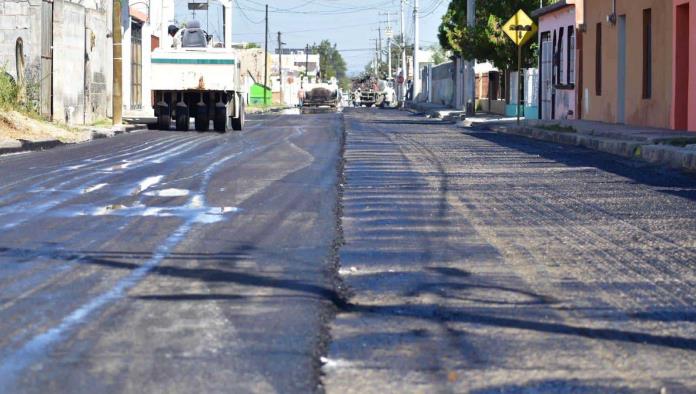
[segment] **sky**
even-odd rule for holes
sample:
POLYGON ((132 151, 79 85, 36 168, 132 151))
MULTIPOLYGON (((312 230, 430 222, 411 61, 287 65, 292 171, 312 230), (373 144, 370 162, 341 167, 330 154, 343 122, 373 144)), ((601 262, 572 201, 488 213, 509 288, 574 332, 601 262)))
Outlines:
MULTIPOLYGON (((256 42, 263 46, 265 29, 264 20, 265 3, 269 4, 269 52, 274 52, 277 47, 277 32, 281 31, 284 47, 303 48, 308 44, 319 43, 322 39, 327 39, 336 44, 347 64, 349 74, 359 73, 370 62, 374 55, 375 40, 378 36, 378 28, 387 26, 388 12, 392 28, 396 35, 400 32, 399 22, 400 0, 233 0, 236 5, 233 11, 233 42, 256 42)), ((449 0, 420 0, 420 47, 425 48, 437 43, 437 30, 442 16, 446 10, 449 0)), ((203 26, 209 25, 209 32, 218 37, 222 37, 222 23, 221 6, 217 1, 211 0, 210 13, 206 16, 204 11, 198 11, 196 16, 203 26)), ((406 0, 405 13, 405 29, 407 40, 413 40, 413 0, 406 0)), ((203 2, 207 0, 175 0, 177 8, 177 19, 182 22, 191 19, 191 12, 187 10, 187 2, 203 2)))

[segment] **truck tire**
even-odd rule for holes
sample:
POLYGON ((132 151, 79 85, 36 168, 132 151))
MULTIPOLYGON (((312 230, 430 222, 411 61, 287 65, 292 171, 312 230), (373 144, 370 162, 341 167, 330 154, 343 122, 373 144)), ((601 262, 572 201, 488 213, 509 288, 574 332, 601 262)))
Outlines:
POLYGON ((243 130, 244 125, 245 121, 245 112, 244 103, 240 104, 240 113, 238 117, 233 117, 231 120, 232 127, 234 131, 239 131, 243 130))
POLYGON ((220 106, 216 106, 215 111, 214 119, 213 120, 214 130, 220 133, 226 133, 227 120, 228 116, 227 111, 227 107, 224 105, 220 106))
POLYGON ((176 111, 176 131, 189 131, 189 111, 187 105, 177 104, 176 111))
POLYGON ((165 131, 169 130, 171 122, 171 118, 170 114, 163 114, 161 112, 157 119, 157 129, 165 131))
POLYGON ((156 127, 160 130, 169 130, 171 122, 171 114, 169 105, 163 102, 157 104, 157 123, 156 127))
POLYGON ((195 129, 200 132, 208 131, 209 127, 209 115, 207 106, 203 103, 197 104, 195 119, 195 129))

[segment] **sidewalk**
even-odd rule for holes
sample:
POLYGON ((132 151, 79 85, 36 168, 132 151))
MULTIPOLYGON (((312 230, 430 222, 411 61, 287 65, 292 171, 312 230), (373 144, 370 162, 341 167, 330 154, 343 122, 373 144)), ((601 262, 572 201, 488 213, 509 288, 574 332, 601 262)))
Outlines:
POLYGON ((458 121, 465 113, 464 111, 455 109, 445 105, 425 102, 406 102, 406 109, 414 113, 425 115, 426 117, 445 120, 446 121, 458 121))
POLYGON ((75 126, 67 127, 48 122, 13 111, 5 111, 0 118, 0 155, 7 154, 50 149, 60 145, 81 143, 102 138, 108 138, 120 134, 134 131, 146 127, 139 124, 129 124, 116 127, 108 126, 75 126))
POLYGON ((556 120, 552 121, 530 120, 522 120, 519 127, 514 119, 507 119, 492 120, 488 117, 477 117, 460 122, 459 127, 473 127, 486 125, 489 129, 500 133, 517 135, 556 143, 580 146, 628 158, 638 159, 651 163, 689 171, 696 171, 696 133, 663 129, 640 127, 581 120, 556 120))

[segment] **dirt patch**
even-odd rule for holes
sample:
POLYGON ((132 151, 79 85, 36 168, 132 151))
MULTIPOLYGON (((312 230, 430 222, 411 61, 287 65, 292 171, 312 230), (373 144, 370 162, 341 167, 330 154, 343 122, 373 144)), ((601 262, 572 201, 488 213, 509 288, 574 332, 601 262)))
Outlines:
POLYGON ((30 117, 16 111, 0 111, 0 140, 5 140, 9 139, 16 140, 37 141, 58 140, 64 143, 74 143, 86 141, 91 138, 91 132, 88 130, 73 129, 61 127, 54 124, 30 117))

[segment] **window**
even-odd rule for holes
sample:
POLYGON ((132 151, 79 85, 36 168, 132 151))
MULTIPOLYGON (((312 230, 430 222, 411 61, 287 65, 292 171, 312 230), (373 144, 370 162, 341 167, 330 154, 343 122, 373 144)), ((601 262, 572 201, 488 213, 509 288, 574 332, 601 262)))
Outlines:
POLYGON ((595 59, 596 63, 595 72, 595 88, 597 96, 601 96, 602 92, 602 27, 601 23, 597 23, 596 28, 596 50, 595 59))
POLYGON ((643 93, 643 99, 650 99, 652 95, 652 20, 651 9, 644 9, 643 12, 643 81, 642 89, 643 93))
POLYGON ((552 64, 552 84, 557 86, 558 82, 558 52, 557 48, 558 44, 557 35, 557 31, 554 30, 553 35, 553 41, 552 64))
POLYGON ((573 26, 568 26, 567 62, 567 84, 570 85, 575 83, 575 31, 573 26))
POLYGON ((557 63, 557 67, 558 71, 556 83, 559 85, 564 84, 566 80, 565 75, 565 70, 564 47, 564 43, 563 39, 564 35, 564 29, 562 26, 559 30, 558 46, 557 51, 557 56, 558 58, 557 63))

